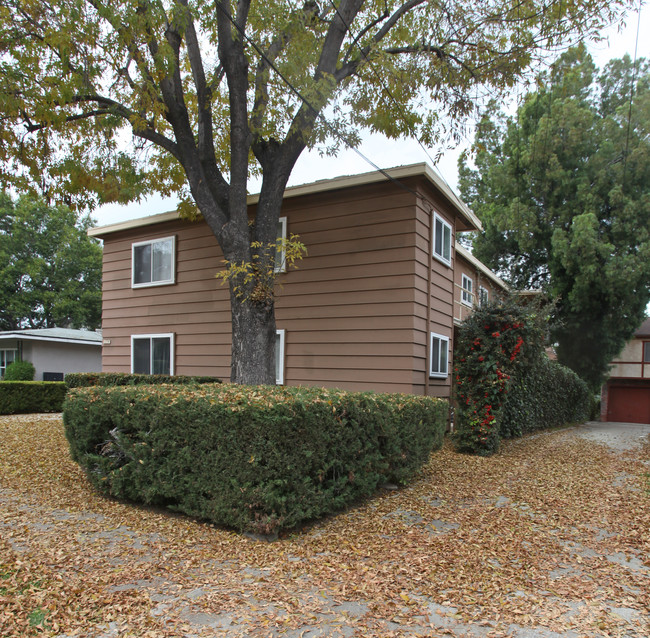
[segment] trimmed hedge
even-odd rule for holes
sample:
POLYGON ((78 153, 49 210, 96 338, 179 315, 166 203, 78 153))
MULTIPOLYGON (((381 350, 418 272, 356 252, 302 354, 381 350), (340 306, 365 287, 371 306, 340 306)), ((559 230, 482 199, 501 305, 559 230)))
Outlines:
POLYGON ((65 377, 65 383, 69 389, 81 387, 104 386, 145 385, 170 384, 177 384, 181 385, 192 384, 221 383, 221 379, 210 376, 182 376, 119 373, 68 373, 65 377))
POLYGON ((576 373, 554 361, 541 357, 537 362, 522 375, 514 378, 509 388, 509 392, 500 413, 500 435, 504 438, 518 437, 539 429, 555 427, 571 423, 584 422, 590 418, 592 399, 588 386, 576 373))
POLYGON ((3 381, 0 385, 0 414, 18 414, 52 412, 61 412, 67 389, 64 382, 20 381, 3 381))
POLYGON ((30 361, 16 360, 11 363, 7 366, 3 380, 8 381, 33 381, 35 374, 35 367, 30 361))
POLYGON ((441 447, 449 408, 445 400, 413 396, 347 392, 314 388, 221 385, 100 387, 71 390, 64 405, 64 424, 72 456, 85 470, 91 482, 106 495, 166 507, 240 530, 270 535, 335 511, 371 494, 385 481, 404 484, 428 458, 431 451, 441 447))

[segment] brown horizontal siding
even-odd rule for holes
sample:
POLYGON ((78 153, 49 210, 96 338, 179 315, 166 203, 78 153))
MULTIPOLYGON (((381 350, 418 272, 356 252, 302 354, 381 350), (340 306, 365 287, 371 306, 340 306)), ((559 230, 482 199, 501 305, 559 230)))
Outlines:
POLYGON ((448 212, 444 204, 430 188, 423 188, 416 209, 416 225, 417 245, 415 253, 417 266, 416 273, 416 289, 424 291, 424 295, 417 295, 415 302, 415 341, 420 347, 414 358, 412 382, 414 387, 431 396, 450 396, 450 375, 445 379, 429 378, 429 341, 431 332, 449 337, 450 341, 449 359, 451 368, 453 341, 452 319, 453 315, 453 268, 455 257, 453 252, 455 220, 448 212), (432 255, 431 236, 431 225, 434 212, 444 218, 452 227, 452 263, 451 267, 438 260, 432 255))
MULTIPOLYGON (((340 192, 287 200, 283 213, 288 219, 288 233, 298 233, 310 252, 296 270, 281 275, 276 311, 277 326, 286 330, 285 382, 334 386, 356 389, 376 389, 412 392, 413 355, 423 355, 413 342, 415 289, 414 282, 416 237, 412 195, 396 191, 391 184, 356 189, 342 200, 340 192)), ((127 231, 105 239, 104 336, 113 342, 105 348, 104 368, 113 370, 130 368, 130 335, 136 334, 174 332, 176 373, 181 374, 211 374, 229 377, 230 313, 228 291, 214 277, 223 266, 221 252, 206 225, 171 222, 160 227, 127 231), (177 236, 176 283, 172 285, 131 289, 131 242, 173 235, 177 236)))

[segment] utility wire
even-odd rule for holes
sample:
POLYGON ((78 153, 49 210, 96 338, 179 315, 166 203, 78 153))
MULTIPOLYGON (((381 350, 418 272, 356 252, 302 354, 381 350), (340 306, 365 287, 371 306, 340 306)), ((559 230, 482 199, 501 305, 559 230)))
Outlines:
POLYGON ((417 197, 420 197, 419 193, 410 188, 381 168, 371 160, 339 132, 326 118, 323 114, 310 103, 308 99, 303 96, 282 73, 277 67, 266 55, 259 45, 251 38, 246 34, 244 29, 236 23, 231 14, 222 7, 221 3, 217 2, 217 6, 242 36, 277 74, 289 88, 317 117, 321 119, 328 129, 348 147, 390 181, 396 184, 404 190, 417 197))
POLYGON ((433 159, 428 151, 409 122, 404 110, 389 88, 371 60, 367 55, 360 43, 357 36, 340 12, 333 0, 329 0, 331 5, 356 44, 361 54, 379 82, 384 92, 390 97, 401 114, 406 125, 411 135, 417 142, 431 162, 432 166, 438 174, 458 202, 462 203, 447 181, 442 173, 437 166, 437 162, 433 159))
POLYGON ((635 91, 638 67, 637 60, 638 45, 640 26, 640 21, 642 6, 642 1, 639 0, 639 5, 636 36, 634 58, 632 83, 630 91, 630 102, 628 112, 628 116, 625 151, 624 157, 623 180, 623 190, 625 192, 627 171, 627 160, 628 156, 631 126, 631 121, 634 95, 635 91))

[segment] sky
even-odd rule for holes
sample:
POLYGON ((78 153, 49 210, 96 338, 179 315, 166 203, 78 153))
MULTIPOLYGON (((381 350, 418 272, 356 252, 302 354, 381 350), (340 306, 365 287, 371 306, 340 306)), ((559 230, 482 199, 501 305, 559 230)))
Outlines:
MULTIPOLYGON (((642 6, 640 22, 636 13, 629 13, 625 28, 612 27, 602 34, 607 38, 602 42, 589 44, 589 49, 597 66, 601 69, 610 59, 623 57, 627 52, 633 59, 638 26, 639 32, 638 57, 650 57, 650 5, 642 6)), ((352 150, 343 150, 335 157, 321 157, 316 150, 302 153, 289 180, 289 186, 312 182, 317 180, 377 170, 352 150)), ((385 169, 401 165, 425 162, 430 164, 440 150, 436 148, 424 150, 416 140, 389 140, 380 135, 366 135, 358 148, 360 152, 380 168, 385 169)), ((103 226, 176 209, 177 200, 155 196, 142 201, 123 206, 115 204, 101 206, 91 214, 98 226, 103 226)), ((471 133, 458 147, 445 151, 435 168, 446 183, 453 189, 457 190, 457 161, 461 151, 471 144, 471 133)), ((256 192, 259 183, 252 182, 249 187, 250 192, 256 192)))

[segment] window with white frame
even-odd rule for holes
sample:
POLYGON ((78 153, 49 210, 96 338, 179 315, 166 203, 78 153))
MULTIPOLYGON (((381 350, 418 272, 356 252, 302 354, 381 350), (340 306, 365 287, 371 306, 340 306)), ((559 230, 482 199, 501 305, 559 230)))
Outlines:
POLYGON ((479 289, 479 305, 482 306, 486 305, 489 301, 489 290, 484 287, 480 286, 479 289))
POLYGON ((450 224, 446 222, 443 218, 434 212, 433 255, 435 257, 450 266, 451 263, 452 230, 450 224))
POLYGON ((131 369, 132 373, 141 374, 155 374, 174 375, 174 337, 173 333, 163 334, 135 335, 131 335, 131 348, 132 358, 131 369))
POLYGON ((473 280, 464 274, 462 276, 462 294, 461 301, 466 305, 473 306, 473 280))
POLYGON ((5 373, 7 366, 16 360, 16 349, 6 349, 4 350, 0 350, 0 378, 4 378, 5 373))
POLYGON ((141 287, 173 284, 175 280, 175 236, 147 241, 132 243, 132 287, 141 287))
POLYGON ((430 338, 430 369, 429 373, 430 377, 441 378, 447 378, 448 372, 449 338, 439 334, 431 333, 430 338))
POLYGON ((286 252, 284 244, 287 237, 287 217, 281 217, 278 222, 274 271, 277 273, 286 271, 286 252))
POLYGON ((276 385, 284 385, 284 374, 285 340, 286 331, 283 329, 276 330, 275 349, 275 365, 276 385))
POLYGON ((643 343, 643 362, 646 363, 650 363, 650 341, 647 341, 643 343))

